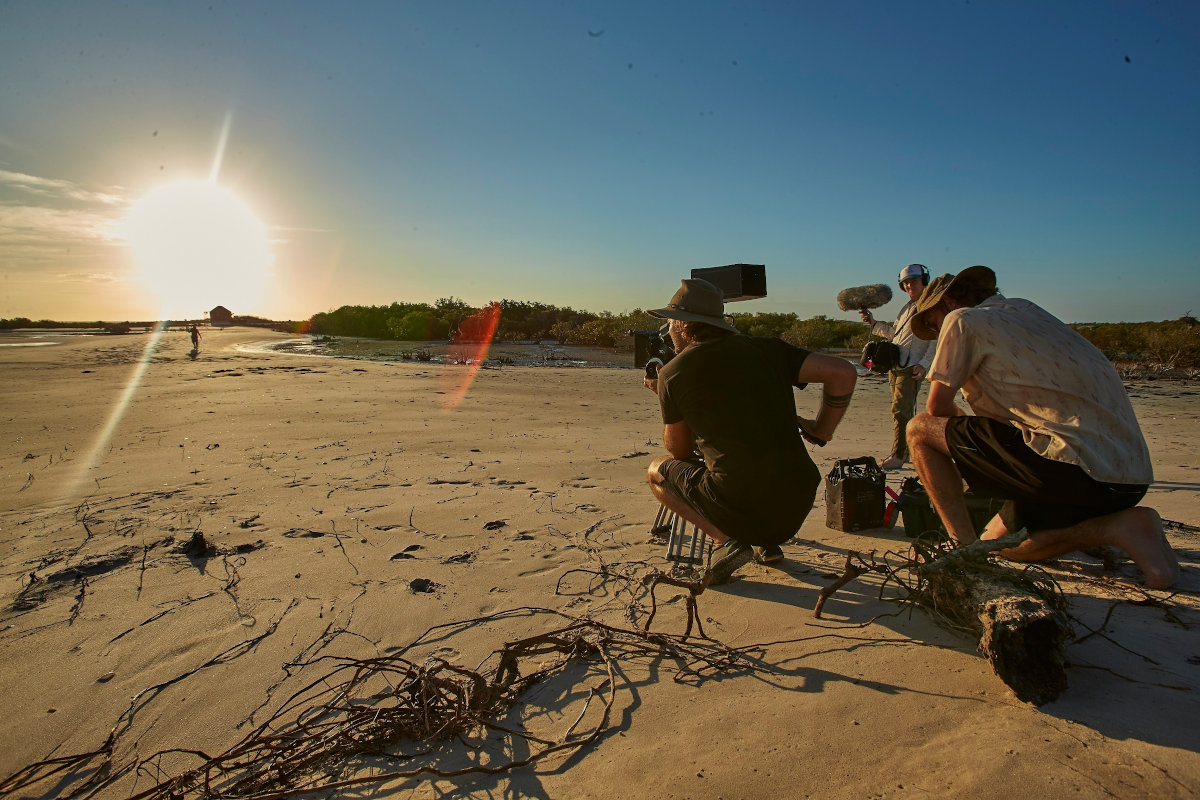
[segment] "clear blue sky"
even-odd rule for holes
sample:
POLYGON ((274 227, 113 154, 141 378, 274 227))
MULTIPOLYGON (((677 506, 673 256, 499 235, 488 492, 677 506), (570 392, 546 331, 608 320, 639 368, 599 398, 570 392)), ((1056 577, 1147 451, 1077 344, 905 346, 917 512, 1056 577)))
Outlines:
MULTIPOLYGON (((769 296, 731 309, 840 316, 834 297, 844 287, 892 281, 903 264, 922 261, 938 274, 981 263, 995 268, 1004 292, 1033 299, 1067 321, 1158 320, 1200 311, 1200 2, 1174 2, 700 2, 459 2, 325 3, 279 2, 0 2, 0 316, 94 319, 154 318, 160 308, 139 282, 128 245, 115 232, 131 204, 165 182, 209 177, 228 120, 218 182, 241 198, 268 227, 271 242, 270 291, 247 308, 233 286, 212 288, 234 312, 297 319, 347 303, 429 302, 452 295, 476 305, 504 297, 615 313, 663 304, 691 268, 737 262, 766 263, 769 296)), ((195 292, 196 318, 212 302, 195 292)))

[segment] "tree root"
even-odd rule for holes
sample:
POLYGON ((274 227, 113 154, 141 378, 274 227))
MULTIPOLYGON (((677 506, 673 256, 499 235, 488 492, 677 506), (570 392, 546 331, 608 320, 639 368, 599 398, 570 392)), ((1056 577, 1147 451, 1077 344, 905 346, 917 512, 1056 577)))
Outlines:
POLYGON ((131 796, 131 800, 181 800, 185 798, 287 798, 314 792, 382 784, 420 776, 447 777, 508 772, 560 752, 577 750, 600 737, 608 728, 612 707, 630 661, 671 659, 677 663, 677 680, 700 669, 723 671, 755 669, 749 657, 716 642, 612 627, 545 609, 525 608, 430 629, 413 643, 388 656, 364 659, 323 656, 308 663, 330 663, 329 669, 290 696, 282 706, 233 747, 214 756, 192 748, 164 750, 134 763, 118 763, 114 757, 117 739, 128 726, 130 714, 123 715, 102 746, 93 752, 49 759, 27 766, 0 782, 0 795, 29 789, 54 776, 75 776, 77 783, 55 787, 65 798, 91 797, 132 772, 156 779, 155 785, 131 796), (436 631, 499 619, 519 612, 552 614, 569 622, 563 627, 506 644, 487 660, 496 663, 492 670, 474 671, 432 657, 419 664, 401 656, 436 631), (598 686, 588 688, 579 713, 555 735, 541 735, 501 723, 526 689, 580 660, 598 663, 604 678, 598 686), (466 746, 467 766, 441 766, 432 755, 438 743, 453 740, 466 746), (174 774, 163 762, 181 757, 199 760, 199 764, 174 774), (499 752, 488 740, 498 733, 508 740, 499 752), (546 655, 559 656, 547 665, 546 655))

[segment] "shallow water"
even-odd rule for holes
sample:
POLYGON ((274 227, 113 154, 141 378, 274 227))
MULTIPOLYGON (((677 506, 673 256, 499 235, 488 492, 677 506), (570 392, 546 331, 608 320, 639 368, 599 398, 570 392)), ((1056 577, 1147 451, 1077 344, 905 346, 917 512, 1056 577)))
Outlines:
POLYGON ((362 360, 392 362, 409 360, 436 363, 481 363, 493 366, 521 366, 634 368, 633 349, 607 348, 527 343, 495 343, 482 349, 478 344, 454 344, 443 341, 407 342, 346 337, 307 337, 268 344, 268 349, 285 352, 362 360))
POLYGON ((105 334, 104 329, 80 328, 65 328, 63 329, 32 329, 0 330, 0 347, 34 347, 60 344, 69 337, 85 337, 105 334))

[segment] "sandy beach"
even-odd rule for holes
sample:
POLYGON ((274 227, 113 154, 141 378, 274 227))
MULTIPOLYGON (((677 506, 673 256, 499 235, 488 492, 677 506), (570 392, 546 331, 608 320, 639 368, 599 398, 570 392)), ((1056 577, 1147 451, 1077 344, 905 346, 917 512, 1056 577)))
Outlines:
MULTIPOLYGON (((168 332, 147 355, 148 336, 71 337, 51 346, 0 348, 0 576, 0 779, 41 760, 110 748, 113 771, 167 749, 223 753, 342 660, 395 659, 485 672, 505 643, 564 628, 575 618, 639 632, 657 600, 651 631, 681 637, 687 625, 687 590, 660 584, 651 597, 644 577, 669 567, 664 540, 649 533, 658 508, 645 486, 645 465, 662 451, 657 403, 635 370, 382 363, 276 353, 249 346, 286 335, 234 327, 207 331, 194 359, 185 333, 168 332)), ((1160 512, 1183 569, 1173 590, 1146 592, 1136 566, 1078 553, 1045 566, 1070 602, 1069 688, 1041 708, 1019 701, 976 651, 976 641, 905 605, 870 575, 836 592, 818 620, 812 614, 819 592, 841 574, 847 551, 905 551, 904 529, 843 533, 827 528, 821 499, 778 566, 749 565, 729 584, 698 595, 698 622, 722 648, 651 653, 615 644, 613 667, 583 654, 524 689, 500 722, 557 742, 571 731, 600 730, 592 740, 506 772, 444 778, 428 773, 342 789, 335 796, 615 798, 1200 797, 1200 385, 1148 380, 1128 385, 1154 460, 1156 481, 1144 502, 1160 512), (713 652, 739 654, 733 662, 698 663, 713 652)), ((837 439, 812 454, 824 475, 837 459, 885 453, 891 433, 886 377, 864 376, 837 439)), ((402 746, 408 768, 493 767, 534 754, 538 744, 491 730, 492 753, 476 747, 479 735, 402 746)), ((116 777, 97 796, 127 798, 201 762, 194 753, 176 753, 116 777)), ((97 757, 12 795, 56 798, 84 784, 104 760, 97 757)), ((361 758, 322 775, 330 782, 397 767, 361 758)), ((521 664, 523 674, 560 656, 549 649, 521 664)), ((815 411, 818 394, 799 393, 800 413, 815 411)), ((913 470, 889 474, 892 489, 913 470)))

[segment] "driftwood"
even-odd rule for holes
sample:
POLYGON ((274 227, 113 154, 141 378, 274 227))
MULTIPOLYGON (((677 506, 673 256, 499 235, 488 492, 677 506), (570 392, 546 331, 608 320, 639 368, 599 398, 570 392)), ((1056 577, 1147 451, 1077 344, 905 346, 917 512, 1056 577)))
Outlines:
POLYGON ((993 564, 983 565, 964 562, 959 566, 928 573, 915 601, 978 635, 980 652, 988 659, 993 669, 1021 700, 1038 705, 1055 700, 1067 687, 1065 645, 1072 636, 1061 595, 1054 590, 1052 582, 1032 577, 1033 570, 1021 570, 993 564))
POLYGON ((954 551, 916 541, 911 556, 897 561, 849 552, 843 576, 822 591, 813 614, 819 617, 826 600, 841 587, 868 571, 885 576, 885 586, 893 581, 904 591, 902 601, 924 607, 944 622, 978 637, 980 651, 988 660, 996 674, 1012 689, 1019 699, 1039 705, 1056 699, 1067 686, 1065 644, 1072 637, 1064 601, 1053 580, 1035 568, 1018 569, 989 561, 990 552, 1018 545, 1027 536, 1023 531, 996 540, 980 541, 954 551))

